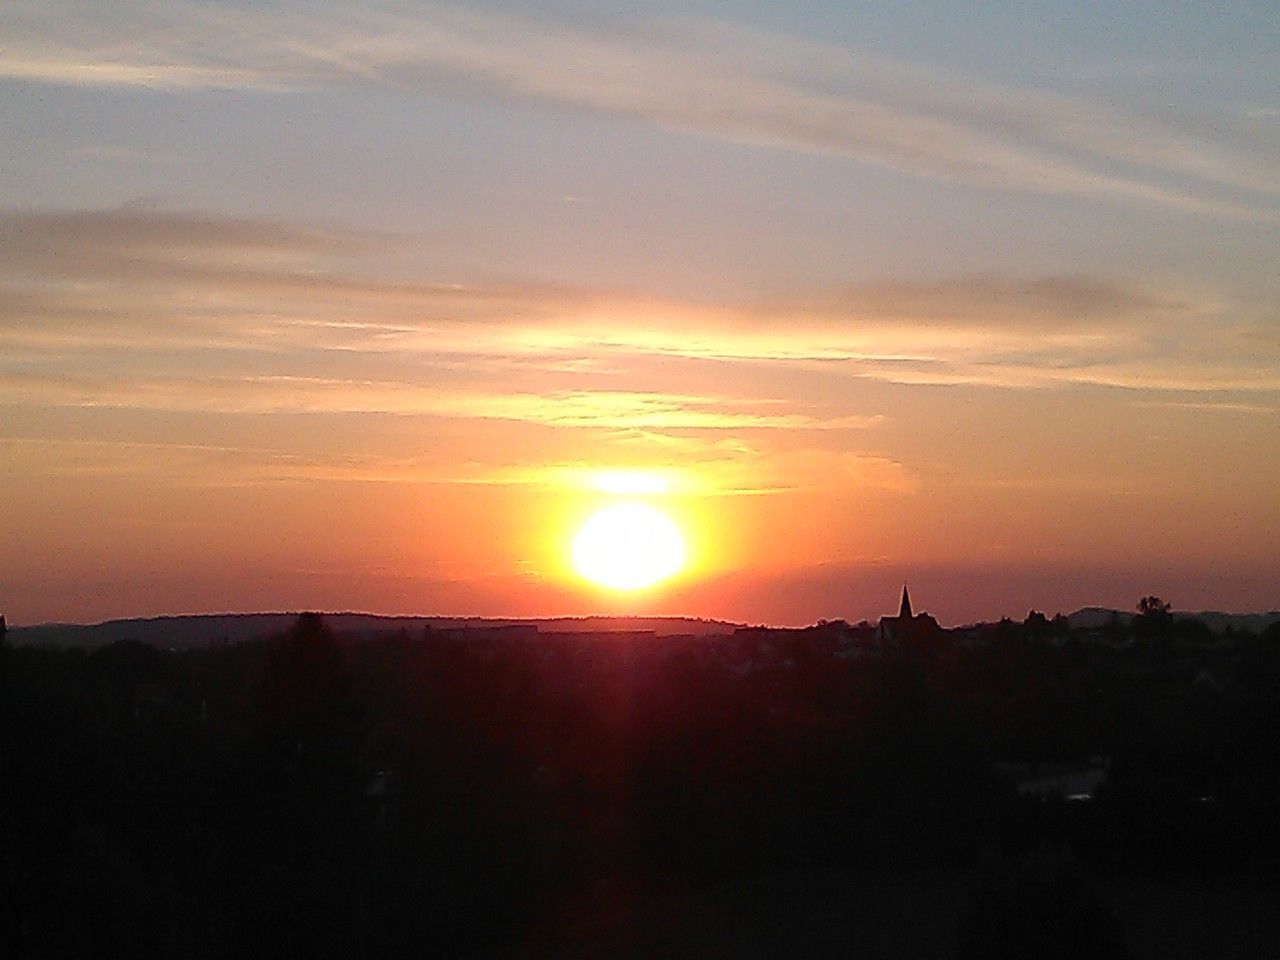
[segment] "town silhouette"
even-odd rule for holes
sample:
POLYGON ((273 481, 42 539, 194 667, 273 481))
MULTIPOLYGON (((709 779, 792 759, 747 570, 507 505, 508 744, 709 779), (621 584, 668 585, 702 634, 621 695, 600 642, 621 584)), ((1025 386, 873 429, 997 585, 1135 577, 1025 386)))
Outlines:
POLYGON ((1029 615, 949 630, 916 607, 904 586, 897 614, 855 624, 832 620, 798 630, 678 620, 425 623, 412 629, 305 612, 256 640, 217 636, 227 618, 139 622, 60 634, 13 628, 0 641, 2 938, 19 957, 1139 957, 1263 956, 1277 941, 1276 883, 1280 866, 1280 750, 1273 735, 1280 708, 1280 625, 1219 631, 1149 595, 1129 614, 1029 615))

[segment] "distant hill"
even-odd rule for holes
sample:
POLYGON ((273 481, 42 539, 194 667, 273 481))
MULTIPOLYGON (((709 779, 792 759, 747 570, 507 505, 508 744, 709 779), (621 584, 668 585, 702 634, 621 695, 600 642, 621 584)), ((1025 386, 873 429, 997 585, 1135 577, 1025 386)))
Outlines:
MULTIPOLYGON (((1225 633, 1228 629, 1260 633, 1271 624, 1280 620, 1280 611, 1257 613, 1227 613, 1215 611, 1188 612, 1175 610, 1171 612, 1176 620, 1193 619, 1202 621, 1215 633, 1225 633)), ((1126 625, 1136 616, 1133 612, 1113 610, 1108 608, 1086 607, 1069 614, 1068 619, 1072 629, 1090 629, 1105 625, 1115 618, 1126 625)))
MULTIPOLYGON (((136 640, 156 647, 182 649, 203 647, 215 642, 245 642, 284 632, 297 619, 298 613, 254 613, 193 615, 114 620, 96 624, 46 624, 8 628, 8 640, 17 646, 34 644, 91 649, 123 640, 136 640)), ((480 617, 394 616, 342 612, 324 614, 325 621, 338 633, 361 641, 403 630, 420 637, 425 626, 435 629, 481 629, 520 625, 534 626, 544 633, 652 632, 659 636, 731 634, 740 624, 725 621, 675 617, 484 618, 480 617)), ((1280 611, 1257 613, 1190 612, 1174 611, 1175 619, 1199 618, 1215 633, 1225 633, 1228 629, 1258 633, 1280 619, 1280 611)), ((1127 625, 1134 613, 1097 607, 1085 607, 1068 615, 1072 629, 1089 629, 1105 625, 1115 617, 1127 625)))
MULTIPOLYGON (((181 649, 205 646, 212 642, 244 642, 283 632, 296 620, 298 613, 258 613, 250 614, 214 614, 114 620, 96 624, 47 624, 9 628, 8 640, 16 645, 41 644, 90 649, 125 640, 134 640, 154 646, 181 649)), ((547 633, 606 632, 653 632, 661 636, 684 634, 707 635, 731 633, 739 625, 721 621, 674 617, 607 617, 506 619, 415 616, 401 617, 346 612, 323 614, 327 623, 338 633, 363 640, 404 629, 417 636, 428 626, 437 629, 477 629, 530 624, 547 633)))

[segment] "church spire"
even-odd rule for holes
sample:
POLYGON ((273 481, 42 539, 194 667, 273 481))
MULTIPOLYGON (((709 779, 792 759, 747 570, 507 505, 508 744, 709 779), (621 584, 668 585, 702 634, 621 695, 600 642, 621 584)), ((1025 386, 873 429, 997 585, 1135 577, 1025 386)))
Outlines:
POLYGON ((906 584, 904 583, 899 614, 899 619, 912 619, 913 615, 910 599, 906 584))

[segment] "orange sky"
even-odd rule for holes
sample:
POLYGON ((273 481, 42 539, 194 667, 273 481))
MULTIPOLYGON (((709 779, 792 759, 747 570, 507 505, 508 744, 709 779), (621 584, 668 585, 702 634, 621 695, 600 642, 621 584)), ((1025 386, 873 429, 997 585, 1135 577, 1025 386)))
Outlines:
POLYGON ((1156 38, 1143 25, 1074 11, 1042 37, 1009 5, 911 29, 810 3, 771 17, 745 1, 727 10, 480 4, 258 5, 129 2, 111 10, 17 0, 0 15, 0 315, 1 611, 14 623, 187 612, 315 608, 395 613, 517 615, 652 612, 792 623, 890 613, 904 579, 920 605, 947 623, 1165 596, 1178 608, 1280 608, 1280 272, 1280 178, 1273 21, 1196 23, 1188 13, 1156 38), (568 542, 591 508, 613 499, 591 485, 607 469, 662 471, 671 489, 648 497, 678 518, 692 551, 689 570, 660 589, 619 599, 568 574, 568 542))

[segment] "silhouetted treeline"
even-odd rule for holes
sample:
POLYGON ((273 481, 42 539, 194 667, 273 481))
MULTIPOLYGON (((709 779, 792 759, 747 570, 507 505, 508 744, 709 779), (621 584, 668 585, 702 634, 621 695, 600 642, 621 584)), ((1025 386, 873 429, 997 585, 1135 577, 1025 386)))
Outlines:
POLYGON ((745 631, 722 637, 392 635, 356 645, 332 634, 318 615, 304 615, 285 636, 176 653, 126 641, 91 652, 0 646, 0 938, 26 957, 460 956, 548 935, 582 890, 711 885, 725 878, 795 869, 982 868, 961 935, 969 955, 992 954, 993 925, 1040 888, 1015 880, 1030 871, 1098 930, 1076 944, 1101 956, 1119 937, 1083 878, 1087 872, 1269 881, 1280 863, 1280 631, 1217 638, 1153 605, 1132 621, 1078 634, 1040 614, 925 643, 878 646, 839 621, 803 631, 745 631), (1028 798, 1035 776, 1072 767, 1106 769, 1099 787, 1078 800, 1028 798))

